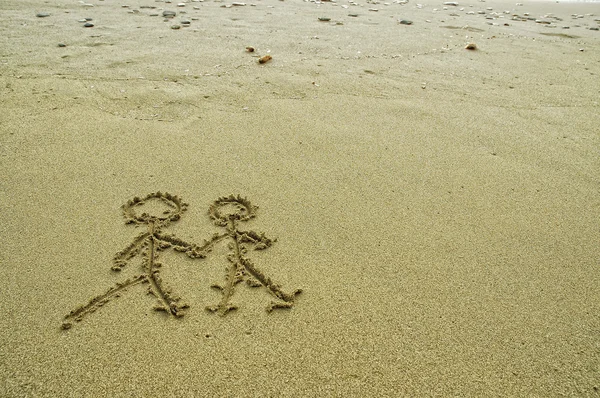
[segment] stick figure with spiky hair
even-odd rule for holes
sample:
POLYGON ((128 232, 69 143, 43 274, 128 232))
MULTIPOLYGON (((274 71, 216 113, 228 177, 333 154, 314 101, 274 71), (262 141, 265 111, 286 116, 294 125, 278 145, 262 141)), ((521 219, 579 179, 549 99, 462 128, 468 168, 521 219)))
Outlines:
POLYGON ((65 317, 62 326, 64 330, 72 327, 74 321, 79 322, 87 315, 93 313, 112 299, 120 296, 127 288, 139 284, 148 284, 147 293, 155 298, 157 302, 154 309, 180 318, 189 306, 168 288, 161 277, 160 270, 162 265, 159 261, 159 252, 168 248, 184 253, 191 258, 204 258, 206 254, 219 239, 216 237, 200 246, 186 242, 173 235, 164 233, 162 230, 171 223, 179 220, 187 205, 179 197, 166 193, 157 192, 150 194, 143 198, 135 197, 122 206, 124 216, 127 224, 146 225, 146 230, 140 234, 123 250, 117 253, 113 259, 112 271, 121 271, 135 256, 142 255, 142 272, 136 276, 116 284, 104 293, 91 299, 88 303, 72 311, 65 317), (162 203, 164 210, 160 215, 152 215, 144 212, 139 215, 137 209, 152 201, 162 203))
POLYGON ((270 239, 263 233, 259 234, 253 231, 238 231, 238 223, 247 221, 256 216, 257 206, 252 205, 246 198, 231 195, 227 197, 222 197, 215 201, 209 208, 209 215, 216 225, 227 228, 224 234, 214 234, 212 241, 229 238, 228 247, 230 251, 226 259, 231 263, 226 270, 226 280, 224 285, 215 284, 211 286, 222 292, 223 296, 219 304, 207 307, 209 311, 217 313, 222 316, 233 310, 238 308, 230 302, 235 290, 235 286, 240 282, 245 281, 251 287, 265 287, 269 293, 277 299, 267 306, 268 313, 277 308, 293 308, 295 296, 302 292, 299 288, 290 293, 285 293, 280 286, 258 269, 250 259, 245 256, 248 250, 248 246, 253 246, 255 250, 263 250, 271 246, 275 240, 270 239))

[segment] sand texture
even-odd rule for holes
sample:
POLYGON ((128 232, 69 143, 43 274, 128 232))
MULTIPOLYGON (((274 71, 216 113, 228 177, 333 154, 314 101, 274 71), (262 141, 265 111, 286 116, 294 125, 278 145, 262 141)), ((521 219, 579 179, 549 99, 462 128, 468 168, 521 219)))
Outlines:
POLYGON ((253 3, 134 0, 1 0, 0 5, 0 214, 0 397, 383 397, 468 396, 521 397, 598 396, 600 391, 600 42, 599 3, 460 1, 458 7, 436 2, 355 0, 331 2, 258 0, 253 3))

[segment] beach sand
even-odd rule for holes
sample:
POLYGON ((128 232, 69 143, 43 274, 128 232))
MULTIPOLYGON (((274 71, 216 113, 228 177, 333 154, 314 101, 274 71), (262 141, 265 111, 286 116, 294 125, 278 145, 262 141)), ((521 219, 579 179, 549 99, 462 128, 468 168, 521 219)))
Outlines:
POLYGON ((600 387, 600 106, 600 54, 599 5, 583 3, 471 1, 448 7, 436 2, 314 2, 262 0, 237 6, 229 2, 187 2, 91 0, 77 1, 3 0, 0 4, 1 205, 0 243, 0 397, 196 397, 598 396, 600 387), (228 229, 209 217, 208 207, 231 193, 248 199, 215 203, 232 213, 258 205, 254 218, 234 221, 238 231, 254 231, 257 242, 278 239, 263 250, 254 250, 248 236, 228 245, 225 237, 202 259, 166 247, 160 252, 161 269, 146 247, 119 272, 112 271, 113 258, 139 236, 156 246, 159 234, 142 236, 151 226, 195 246, 228 229), (274 298, 267 287, 237 284, 230 303, 239 307, 223 316, 205 310, 225 297, 212 284, 225 285, 232 260, 247 259, 285 293, 303 292, 286 301, 293 308, 265 311, 274 298), (165 202, 178 214, 171 200, 151 199, 124 218, 122 204, 158 191, 180 197, 188 209, 168 225, 141 216, 143 207, 156 217, 165 202), (152 309, 158 299, 146 293, 147 286, 162 292, 147 269, 149 261, 171 291, 190 305, 183 318, 152 309), (137 274, 146 279, 109 300, 66 330, 60 329, 67 314, 137 274), (178 12, 173 19, 162 18, 163 10, 178 12), (267 54, 273 59, 261 65, 256 61, 267 54))

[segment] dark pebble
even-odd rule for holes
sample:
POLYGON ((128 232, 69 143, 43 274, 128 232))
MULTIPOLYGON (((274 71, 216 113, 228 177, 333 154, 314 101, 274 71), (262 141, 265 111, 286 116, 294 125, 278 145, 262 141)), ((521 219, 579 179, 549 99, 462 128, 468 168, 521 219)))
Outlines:
POLYGON ((66 47, 66 44, 62 43, 58 43, 58 47, 62 47, 60 48, 65 47, 66 47))
POLYGON ((404 20, 400 20, 399 23, 405 25, 412 25, 413 23, 412 21, 403 19, 404 20))
POLYGON ((185 20, 180 22, 182 23, 180 24, 185 25, 189 25, 192 23, 189 21, 185 20))
POLYGON ((37 12, 36 17, 40 18, 49 17, 50 15, 51 14, 44 12, 40 12, 42 13, 38 13, 37 12))
POLYGON ((83 26, 87 28, 94 27, 94 25, 95 24, 88 22, 83 25, 83 26))
POLYGON ((176 30, 180 29, 182 27, 179 25, 173 25, 172 24, 171 29, 176 30))
POLYGON ((600 30, 598 27, 591 27, 588 29, 596 31, 600 30))
POLYGON ((172 18, 176 16, 176 12, 172 11, 171 11, 166 10, 162 12, 163 17, 169 18, 172 18))

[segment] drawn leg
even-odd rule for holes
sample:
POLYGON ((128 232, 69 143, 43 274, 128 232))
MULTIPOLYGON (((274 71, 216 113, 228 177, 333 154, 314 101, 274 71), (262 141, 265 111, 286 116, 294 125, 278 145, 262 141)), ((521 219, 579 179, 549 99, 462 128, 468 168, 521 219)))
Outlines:
POLYGON ((231 264, 227 269, 226 280, 225 287, 214 283, 211 287, 216 289, 222 292, 223 296, 218 305, 205 307, 209 312, 216 312, 221 316, 226 315, 229 311, 237 309, 237 307, 229 302, 234 293, 236 284, 243 280, 243 270, 240 263, 233 260, 231 256, 227 258, 230 260, 231 264))
POLYGON ((148 279, 146 275, 140 275, 132 279, 129 279, 122 283, 118 283, 103 294, 100 295, 93 298, 86 304, 70 312, 64 319, 62 326, 62 330, 70 329, 73 325, 73 321, 78 322, 82 320, 85 316, 94 312, 108 302, 114 297, 119 297, 121 293, 129 287, 141 283, 147 283, 148 279))
POLYGON ((163 311, 171 314, 177 317, 183 317, 185 309, 189 308, 189 305, 180 302, 181 299, 166 287, 160 275, 160 267, 163 265, 157 261, 158 257, 158 252, 161 241, 156 239, 154 236, 149 241, 148 246, 145 251, 143 261, 143 267, 147 273, 147 279, 150 285, 148 289, 148 293, 153 295, 160 301, 153 307, 157 311, 163 311))
POLYGON ((255 267, 255 266, 248 258, 241 257, 240 259, 243 266, 255 280, 248 280, 248 284, 251 286, 257 286, 256 280, 257 281, 268 289, 270 293, 283 301, 272 301, 267 308, 267 311, 270 312, 278 308, 291 308, 294 304, 295 296, 301 293, 301 289, 294 290, 291 294, 283 292, 280 285, 275 283, 267 276, 255 267))

